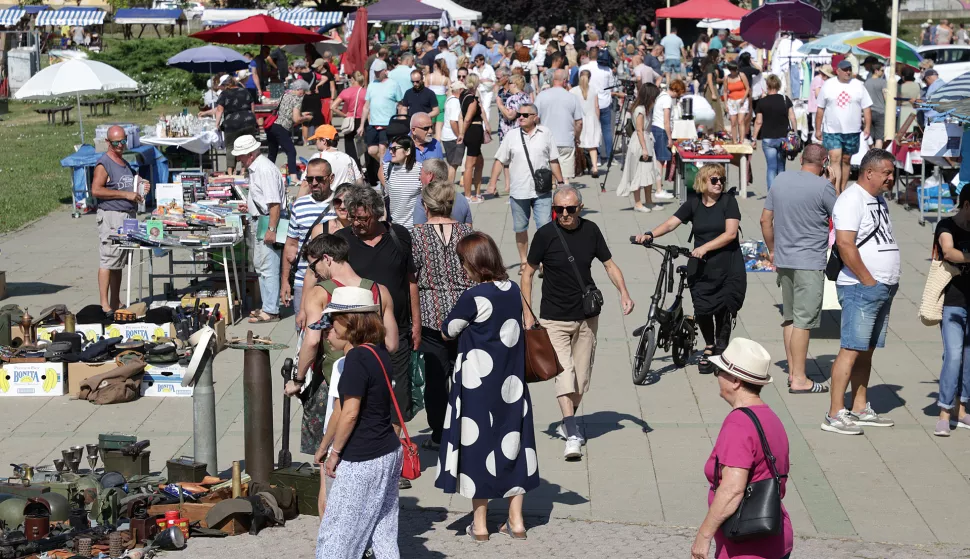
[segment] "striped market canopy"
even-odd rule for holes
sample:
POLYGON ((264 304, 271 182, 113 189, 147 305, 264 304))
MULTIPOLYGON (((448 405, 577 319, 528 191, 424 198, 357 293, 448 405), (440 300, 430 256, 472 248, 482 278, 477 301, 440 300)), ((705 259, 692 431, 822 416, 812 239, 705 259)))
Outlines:
MULTIPOLYGON (((441 19, 435 19, 433 20, 429 19, 427 20, 415 20, 393 21, 394 24, 418 26, 425 25, 438 26, 442 24, 441 19)), ((346 34, 349 36, 354 26, 354 20, 348 18, 345 23, 346 29, 346 34)), ((382 23, 376 20, 370 20, 369 23, 382 23)))
POLYGON ((52 25, 56 26, 67 25, 98 25, 103 24, 106 12, 96 8, 67 7, 55 10, 48 10, 40 12, 37 17, 36 26, 43 26, 52 25))
POLYGON ((301 27, 323 27, 328 25, 341 23, 344 19, 344 13, 333 11, 327 12, 319 11, 313 8, 294 8, 292 9, 278 9, 270 12, 271 16, 282 21, 301 27))
POLYGON ((970 98, 970 71, 955 78, 938 89, 929 100, 931 102, 956 101, 970 98))
POLYGON ((127 24, 152 24, 175 25, 184 13, 179 9, 154 9, 130 8, 128 9, 118 9, 113 16, 113 22, 124 25, 127 24))
POLYGON ((0 26, 13 26, 18 24, 26 12, 23 8, 8 8, 0 11, 0 26))

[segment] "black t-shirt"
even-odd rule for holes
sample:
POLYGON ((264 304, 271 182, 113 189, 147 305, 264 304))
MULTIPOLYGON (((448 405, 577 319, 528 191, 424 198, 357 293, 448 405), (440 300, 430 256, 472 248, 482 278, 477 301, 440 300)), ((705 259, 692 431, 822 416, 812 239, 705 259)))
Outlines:
MULTIPOLYGON (((736 197, 733 193, 723 193, 712 207, 708 207, 704 205, 700 196, 692 196, 673 214, 684 223, 692 222, 695 249, 713 240, 726 231, 726 219, 741 219, 741 214, 736 197)), ((719 253, 740 250, 740 244, 737 238, 723 248, 709 252, 706 257, 708 261, 719 253)))
POLYGON ((353 232, 352 227, 346 227, 336 232, 349 242, 349 263, 357 274, 386 287, 392 296, 396 321, 400 328, 407 327, 411 321, 409 298, 410 292, 408 274, 417 274, 412 255, 412 238, 407 229, 399 224, 392 225, 400 242, 402 251, 398 249, 389 233, 383 234, 377 245, 372 247, 360 240, 353 232))
POLYGON ((407 115, 409 119, 416 113, 422 112, 426 113, 430 113, 433 109, 438 107, 437 98, 434 92, 424 86, 420 91, 416 91, 412 88, 408 89, 404 94, 401 104, 408 109, 407 115))
POLYGON ((542 263, 544 271, 540 317, 548 320, 572 321, 586 319, 582 305, 583 291, 561 241, 556 232, 556 227, 561 231, 583 279, 587 286, 595 285, 591 272, 591 265, 594 258, 604 262, 611 259, 612 255, 600 230, 595 223, 581 218, 580 224, 576 229, 570 230, 560 227, 556 221, 546 224, 537 231, 532 241, 527 260, 532 268, 538 268, 542 263))
MULTIPOLYGON (((346 444, 341 450, 341 459, 354 462, 373 460, 402 448, 399 440, 395 434, 391 422, 392 416, 396 414, 381 364, 366 347, 355 347, 346 354, 337 387, 342 406, 348 397, 359 397, 361 401, 359 413, 356 424, 346 444)), ((370 346, 374 348, 389 375, 393 369, 390 356, 382 346, 370 346)))
POLYGON ((757 113, 763 115, 761 133, 761 139, 774 139, 783 138, 787 136, 789 128, 788 112, 793 106, 791 101, 788 97, 781 94, 771 94, 760 99, 757 105, 757 113))
MULTIPOLYGON (((964 265, 958 265, 962 273, 951 281, 944 291, 944 306, 950 306, 966 308, 970 299, 970 266, 964 265)), ((941 233, 947 232, 952 235, 954 248, 965 252, 970 251, 970 231, 964 229, 957 225, 953 218, 949 217, 941 220, 937 226, 935 234, 935 242, 937 242, 941 233)), ((939 254, 942 258, 942 248, 938 247, 939 254)))
POLYGON ((420 59, 422 65, 430 68, 434 66, 435 59, 439 52, 437 49, 433 49, 424 55, 420 59))
POLYGON ((224 132, 237 132, 241 130, 256 131, 257 122, 252 110, 252 97, 248 90, 238 87, 224 90, 215 105, 224 107, 224 111, 222 119, 224 132))
POLYGON ((288 61, 287 54, 280 48, 278 47, 272 51, 270 55, 277 67, 277 71, 280 82, 285 82, 285 79, 288 72, 288 61))

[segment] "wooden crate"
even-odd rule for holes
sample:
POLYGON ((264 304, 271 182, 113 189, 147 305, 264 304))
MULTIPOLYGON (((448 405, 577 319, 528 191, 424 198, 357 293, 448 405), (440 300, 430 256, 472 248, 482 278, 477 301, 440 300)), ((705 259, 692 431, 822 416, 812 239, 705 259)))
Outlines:
MULTIPOLYGON (((157 505, 150 507, 148 513, 151 515, 163 515, 169 511, 179 511, 182 518, 188 519, 190 523, 198 521, 203 528, 209 528, 205 521, 205 517, 216 503, 186 503, 181 505, 176 504, 164 505, 157 505)), ((231 536, 245 534, 249 532, 249 527, 234 519, 222 526, 221 531, 231 536)))

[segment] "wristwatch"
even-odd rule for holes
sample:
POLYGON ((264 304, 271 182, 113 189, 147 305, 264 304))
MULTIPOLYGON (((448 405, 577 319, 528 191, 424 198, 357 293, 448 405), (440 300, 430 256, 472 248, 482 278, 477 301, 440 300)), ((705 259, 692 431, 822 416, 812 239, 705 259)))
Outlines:
POLYGON ((273 232, 277 232, 277 227, 268 227, 268 231, 273 232))

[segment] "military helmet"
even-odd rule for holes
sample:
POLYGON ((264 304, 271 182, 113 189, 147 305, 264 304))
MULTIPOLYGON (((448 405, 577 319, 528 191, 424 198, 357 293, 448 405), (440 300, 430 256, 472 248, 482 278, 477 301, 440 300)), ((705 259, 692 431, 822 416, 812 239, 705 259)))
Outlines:
POLYGON ((13 530, 18 529, 24 522, 24 509, 27 504, 25 499, 18 497, 12 497, 0 502, 0 524, 4 524, 7 530, 13 530))
POLYGON ((69 520, 71 506, 67 498, 59 493, 49 492, 43 495, 43 497, 49 504, 51 512, 50 520, 54 522, 61 522, 69 520))

